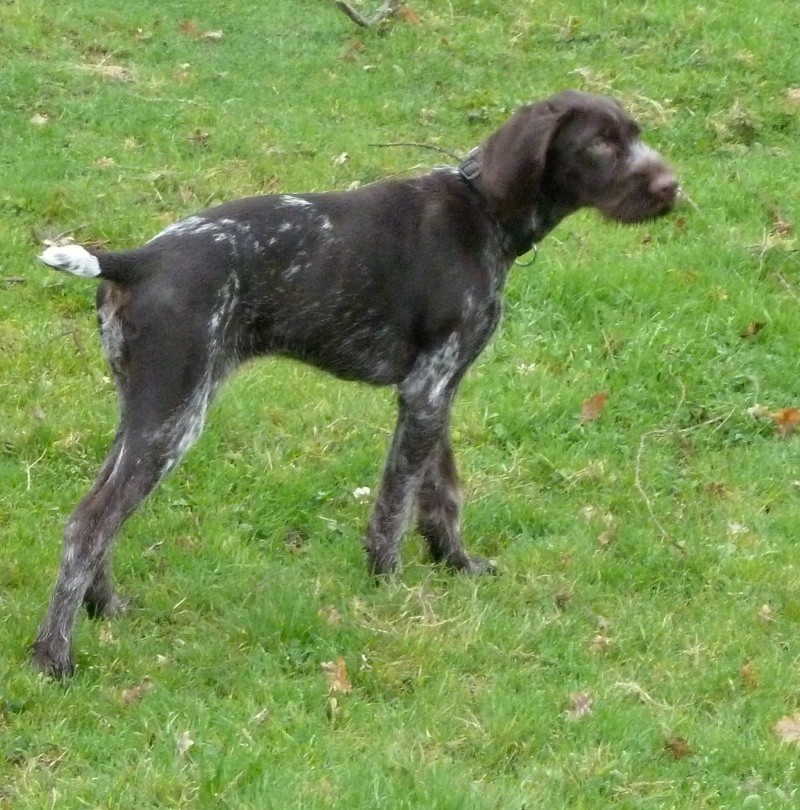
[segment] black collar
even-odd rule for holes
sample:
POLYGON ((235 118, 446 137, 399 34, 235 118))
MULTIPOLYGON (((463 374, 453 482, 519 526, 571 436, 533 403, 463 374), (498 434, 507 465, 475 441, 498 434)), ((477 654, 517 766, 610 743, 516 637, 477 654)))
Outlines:
MULTIPOLYGON (((458 165, 458 171, 462 179, 485 201, 486 199, 478 183, 481 174, 480 147, 474 147, 458 165)), ((536 248, 532 230, 527 224, 522 227, 515 227, 501 226, 509 238, 516 258, 536 248)))
POLYGON ((476 179, 481 175, 481 167, 479 159, 479 153, 480 147, 476 147, 468 153, 466 157, 459 163, 458 170, 463 179, 472 185, 476 179))

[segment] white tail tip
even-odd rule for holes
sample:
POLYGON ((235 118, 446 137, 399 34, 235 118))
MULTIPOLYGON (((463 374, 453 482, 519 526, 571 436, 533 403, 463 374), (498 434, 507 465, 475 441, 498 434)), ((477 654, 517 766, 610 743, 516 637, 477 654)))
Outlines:
POLYGON ((72 244, 73 245, 55 246, 49 247, 40 254, 39 259, 45 264, 55 269, 65 271, 80 277, 96 277, 100 275, 101 271, 98 259, 81 246, 72 244))

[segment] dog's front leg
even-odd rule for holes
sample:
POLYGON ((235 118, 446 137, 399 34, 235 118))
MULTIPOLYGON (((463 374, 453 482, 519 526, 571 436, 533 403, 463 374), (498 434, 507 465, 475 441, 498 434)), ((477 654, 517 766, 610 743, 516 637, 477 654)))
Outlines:
POLYGON ((461 502, 456 464, 448 428, 437 445, 425 473, 418 497, 418 529, 427 542, 433 560, 444 564, 455 570, 470 573, 480 573, 493 570, 493 564, 486 558, 470 556, 465 548, 461 537, 460 524, 461 502))
POLYGON ((411 519, 420 486, 441 440, 446 436, 450 409, 455 389, 467 365, 460 357, 458 335, 454 333, 435 350, 420 356, 399 388, 398 421, 369 525, 365 544, 371 570, 377 574, 392 573, 398 565, 402 537, 411 519))

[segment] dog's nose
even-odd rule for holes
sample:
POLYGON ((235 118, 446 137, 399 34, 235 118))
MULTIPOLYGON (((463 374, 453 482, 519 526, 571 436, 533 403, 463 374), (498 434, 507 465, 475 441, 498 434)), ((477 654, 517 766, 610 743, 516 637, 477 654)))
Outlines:
POLYGON ((651 193, 658 198, 671 207, 676 202, 679 186, 678 179, 673 172, 668 170, 659 173, 653 180, 650 186, 651 193))

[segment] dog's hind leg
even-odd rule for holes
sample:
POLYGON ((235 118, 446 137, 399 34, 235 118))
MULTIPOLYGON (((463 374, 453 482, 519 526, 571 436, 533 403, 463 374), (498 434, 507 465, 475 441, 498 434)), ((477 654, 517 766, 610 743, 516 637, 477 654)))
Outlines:
POLYGON ((455 570, 476 573, 491 570, 492 564, 484 558, 470 556, 463 545, 460 529, 460 493, 455 459, 448 429, 436 447, 425 473, 418 497, 418 530, 427 542, 433 560, 445 564, 455 570))
POLYGON ((108 612, 118 604, 112 585, 109 557, 113 541, 122 523, 148 495, 164 475, 172 469, 200 434, 208 404, 217 382, 209 367, 191 365, 181 368, 172 363, 160 365, 161 371, 131 373, 126 381, 120 429, 98 477, 90 491, 76 508, 66 526, 59 573, 48 610, 31 650, 33 665, 40 670, 56 678, 70 675, 73 669, 71 642, 77 610, 83 601, 93 613, 108 612))

